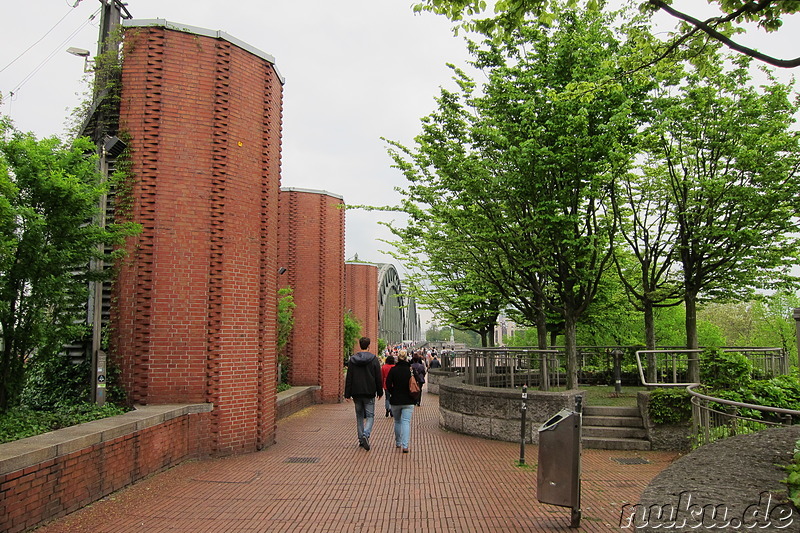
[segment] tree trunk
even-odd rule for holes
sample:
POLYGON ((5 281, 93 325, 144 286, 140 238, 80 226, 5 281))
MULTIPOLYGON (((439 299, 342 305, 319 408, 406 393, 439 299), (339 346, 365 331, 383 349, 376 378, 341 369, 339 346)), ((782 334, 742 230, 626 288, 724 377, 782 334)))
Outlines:
MULTIPOLYGON (((691 291, 687 291, 684 298, 685 306, 685 315, 686 341, 687 349, 699 349, 699 344, 697 329, 697 318, 696 311, 697 296, 695 292, 691 291)), ((699 383, 699 369, 698 354, 690 354, 688 368, 688 381, 692 383, 699 383)))
MULTIPOLYGON (((653 303, 648 299, 643 300, 646 347, 647 350, 654 350, 656 345, 655 338, 655 324, 653 303)), ((656 382, 656 356, 652 353, 647 353, 647 359, 646 380, 650 383, 656 382)))
POLYGON ((571 314, 567 313, 565 317, 564 330, 565 335, 566 371, 566 389, 578 389, 578 383, 577 374, 578 370, 577 365, 577 345, 576 341, 577 325, 575 318, 571 314))
POLYGON ((547 348, 547 322, 546 315, 544 311, 544 307, 543 298, 537 294, 536 297, 536 318, 535 322, 537 330, 537 347, 542 350, 547 348))

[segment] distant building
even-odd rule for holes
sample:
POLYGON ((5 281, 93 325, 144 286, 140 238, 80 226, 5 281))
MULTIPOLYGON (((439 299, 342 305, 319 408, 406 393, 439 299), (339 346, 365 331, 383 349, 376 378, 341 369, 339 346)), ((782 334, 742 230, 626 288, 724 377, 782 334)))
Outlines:
POLYGON ((514 336, 518 328, 515 322, 502 315, 501 314, 498 318, 497 324, 494 329, 494 346, 505 346, 505 344, 507 339, 514 336))

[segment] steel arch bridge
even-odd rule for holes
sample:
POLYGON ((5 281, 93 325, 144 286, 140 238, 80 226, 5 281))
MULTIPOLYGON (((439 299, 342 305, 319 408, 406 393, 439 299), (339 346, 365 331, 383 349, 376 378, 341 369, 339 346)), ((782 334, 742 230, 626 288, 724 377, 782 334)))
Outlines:
POLYGON ((378 264, 378 335, 389 344, 395 344, 407 340, 419 340, 421 328, 414 298, 403 294, 400 277, 393 264, 378 264))

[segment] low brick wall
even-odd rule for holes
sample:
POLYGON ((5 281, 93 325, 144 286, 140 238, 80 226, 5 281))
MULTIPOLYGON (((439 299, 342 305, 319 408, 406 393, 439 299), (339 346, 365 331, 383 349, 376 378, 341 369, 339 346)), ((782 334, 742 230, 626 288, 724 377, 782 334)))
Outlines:
POLYGON ((151 474, 161 471, 189 459, 207 454, 211 404, 161 405, 142 406, 131 412, 0 445, 0 531, 11 533, 28 530, 47 521, 70 513, 151 474))
MULTIPOLYGON (((437 382, 440 406, 440 426, 451 431, 490 439, 514 442, 520 441, 522 393, 520 389, 492 388, 465 384, 463 376, 445 378, 437 382)), ((584 394, 584 391, 574 390, 563 392, 545 392, 528 389, 526 421, 526 443, 538 444, 538 428, 545 422, 564 408, 575 409, 576 397, 584 394)))
POLYGON ((276 419, 280 420, 300 410, 313 405, 321 403, 321 387, 317 386, 306 386, 302 387, 293 387, 285 391, 278 393, 276 405, 276 419))

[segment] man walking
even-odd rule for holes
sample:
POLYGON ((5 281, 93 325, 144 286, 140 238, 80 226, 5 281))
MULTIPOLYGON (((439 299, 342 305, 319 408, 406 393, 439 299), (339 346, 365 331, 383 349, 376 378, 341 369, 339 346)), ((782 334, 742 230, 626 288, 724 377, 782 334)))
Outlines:
POLYGON ((374 421, 374 413, 375 397, 382 398, 383 392, 382 376, 380 361, 373 353, 366 351, 370 347, 371 339, 362 336, 359 341, 361 351, 351 356, 348 361, 344 395, 346 399, 352 398, 355 406, 356 419, 359 445, 369 452, 370 448, 369 438, 374 421))

